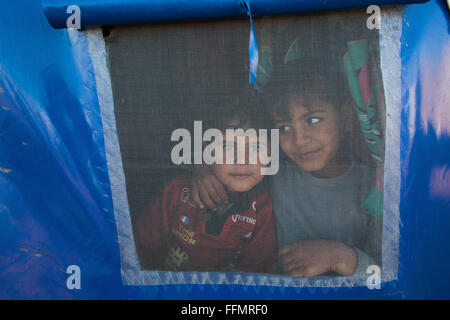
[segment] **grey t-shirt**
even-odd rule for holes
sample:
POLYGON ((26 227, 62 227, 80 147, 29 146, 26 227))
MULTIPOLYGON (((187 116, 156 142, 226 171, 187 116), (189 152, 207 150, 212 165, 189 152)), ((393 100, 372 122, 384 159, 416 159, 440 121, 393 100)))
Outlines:
POLYGON ((315 177, 291 163, 281 166, 278 174, 273 177, 272 184, 272 192, 274 211, 277 221, 277 234, 279 246, 299 240, 310 239, 322 239, 339 241, 354 248, 358 256, 358 264, 353 276, 367 276, 366 271, 369 265, 375 264, 381 267, 381 244, 382 220, 372 217, 362 206, 369 193, 375 178, 375 168, 352 162, 350 168, 343 174, 335 178, 323 179, 315 177))

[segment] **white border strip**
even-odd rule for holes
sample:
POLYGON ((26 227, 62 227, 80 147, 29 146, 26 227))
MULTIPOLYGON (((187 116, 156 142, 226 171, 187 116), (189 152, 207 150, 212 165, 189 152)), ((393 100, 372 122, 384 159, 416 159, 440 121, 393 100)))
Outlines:
POLYGON ((384 205, 383 226, 382 249, 382 263, 383 265, 382 280, 387 281, 396 280, 398 277, 399 241, 400 234, 399 229, 400 219, 399 210, 401 178, 400 161, 400 137, 401 115, 401 43, 403 8, 402 6, 388 8, 382 9, 382 18, 379 32, 380 36, 380 60, 384 89, 386 105, 385 161, 384 174, 384 205))
POLYGON ((93 65, 95 75, 97 92, 101 115, 105 146, 106 157, 110 181, 113 204, 120 251, 122 281, 126 284, 142 284, 136 279, 140 279, 140 270, 133 237, 131 221, 126 190, 126 184, 116 126, 113 95, 109 70, 107 66, 107 62, 105 44, 101 28, 94 28, 86 31, 88 42, 88 47, 93 65))

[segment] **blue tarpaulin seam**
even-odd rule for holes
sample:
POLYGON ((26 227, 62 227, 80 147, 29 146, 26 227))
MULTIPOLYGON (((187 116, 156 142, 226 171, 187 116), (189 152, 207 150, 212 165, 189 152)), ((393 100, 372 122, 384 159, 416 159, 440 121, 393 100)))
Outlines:
MULTIPOLYGON (((66 9, 73 4, 81 8, 81 27, 154 22, 183 21, 206 19, 240 18, 245 17, 246 12, 242 10, 241 4, 243 0, 193 0, 189 1, 175 0, 129 0, 125 2, 121 0, 42 0, 42 7, 48 21, 55 28, 66 28, 69 15, 66 9)), ((353 8, 363 8, 373 5, 402 5, 414 3, 422 3, 429 0, 330 0, 326 1, 306 0, 301 1, 289 0, 252 0, 252 16, 259 16, 278 15, 353 8)))

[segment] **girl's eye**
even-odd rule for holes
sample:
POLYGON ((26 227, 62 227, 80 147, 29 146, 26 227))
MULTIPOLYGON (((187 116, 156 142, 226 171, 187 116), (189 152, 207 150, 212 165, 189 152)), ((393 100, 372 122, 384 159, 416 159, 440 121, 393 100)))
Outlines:
POLYGON ((316 117, 312 117, 307 119, 308 124, 314 125, 315 124, 321 121, 323 119, 316 117))
POLYGON ((292 129, 291 128, 289 125, 282 125, 279 127, 280 133, 284 133, 292 129))

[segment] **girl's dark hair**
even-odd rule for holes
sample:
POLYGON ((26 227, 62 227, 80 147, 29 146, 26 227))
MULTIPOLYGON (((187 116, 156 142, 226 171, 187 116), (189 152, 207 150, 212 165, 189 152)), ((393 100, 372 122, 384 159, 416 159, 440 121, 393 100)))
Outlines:
POLYGON ((315 99, 319 98, 340 110, 342 107, 350 98, 347 80, 343 71, 343 61, 337 57, 330 54, 326 54, 319 57, 308 57, 285 63, 281 65, 276 69, 264 91, 266 107, 271 114, 275 113, 283 117, 288 115, 288 111, 289 99, 296 97, 301 97, 307 107, 315 99))

